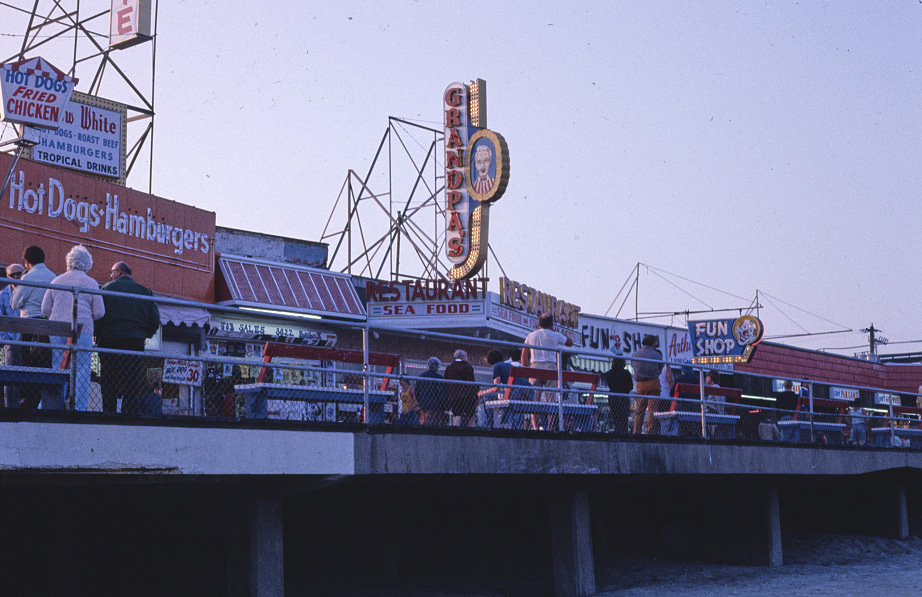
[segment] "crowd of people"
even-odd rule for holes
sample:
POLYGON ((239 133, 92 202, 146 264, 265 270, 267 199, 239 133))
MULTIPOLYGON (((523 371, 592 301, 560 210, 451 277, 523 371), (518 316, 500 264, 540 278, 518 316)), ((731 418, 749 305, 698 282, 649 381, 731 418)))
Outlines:
MULTIPOLYGON (((510 429, 556 429, 555 422, 541 415, 525 415, 503 407, 497 400, 557 402, 559 395, 565 402, 589 389, 574 390, 551 381, 553 388, 546 386, 547 380, 522 377, 512 367, 556 370, 558 349, 569 345, 564 335, 552 332, 553 318, 543 315, 537 331, 526 338, 524 349, 490 349, 486 356, 487 364, 492 367, 492 385, 477 383, 466 350, 456 350, 450 363, 442 370, 442 364, 436 356, 428 359, 426 370, 414 379, 400 378, 398 396, 399 403, 397 424, 405 426, 500 427, 510 429)), ((708 438, 719 438, 720 418, 737 421, 741 412, 749 415, 745 430, 740 428, 738 437, 768 441, 796 443, 801 441, 801 427, 785 423, 793 421, 801 399, 791 380, 786 380, 772 407, 741 409, 727 400, 733 389, 721 389, 719 371, 700 371, 685 367, 672 367, 664 361, 657 336, 645 335, 638 349, 626 358, 619 356, 612 359, 610 369, 600 376, 603 383, 594 394, 607 394, 607 414, 595 422, 594 430, 621 436, 638 435, 655 435, 663 433, 657 415, 684 401, 684 410, 698 412, 699 385, 703 384, 703 408, 707 416, 704 431, 708 438), (695 386, 694 394, 675 398, 677 383, 695 386)), ((843 421, 842 443, 859 446, 868 445, 868 413, 856 399, 846 415, 834 419, 843 421)), ((701 423, 689 422, 686 426, 689 435, 701 435, 701 423)), ((832 419, 821 414, 822 409, 817 409, 819 420, 832 419)), ((810 420, 804 412, 800 419, 810 420)))
MULTIPOLYGON (((14 332, 0 327, 0 338, 6 366, 74 370, 74 388, 67 383, 6 383, 1 402, 7 408, 117 412, 128 414, 162 415, 162 393, 159 381, 146 380, 144 344, 161 326, 157 303, 134 297, 152 295, 151 290, 134 280, 128 263, 120 260, 110 268, 107 282, 102 285, 89 275, 94 260, 86 247, 76 244, 64 257, 65 272, 57 276, 47 265, 44 250, 34 245, 23 250, 21 263, 8 264, 4 272, 11 283, 0 291, 0 316, 77 323, 66 336, 14 332), (93 347, 104 349, 98 352, 98 375, 92 364, 93 347), (82 291, 100 289, 118 295, 103 295, 82 291)), ((495 401, 544 402, 570 401, 581 392, 558 383, 553 374, 531 378, 513 374, 513 367, 557 371, 559 359, 567 359, 563 349, 573 345, 572 339, 554 330, 554 317, 546 313, 539 315, 538 328, 526 336, 523 348, 493 349, 486 354, 492 385, 478 383, 467 351, 456 349, 446 366, 435 356, 428 359, 425 370, 415 377, 398 379, 396 424, 401 426, 458 427, 497 427, 513 429, 557 429, 556 415, 551 412, 529 414, 502 408, 495 401)), ((612 358, 610 369, 600 376, 604 384, 597 390, 607 393, 607 415, 595 422, 595 430, 622 436, 664 433, 656 415, 674 403, 673 394, 677 383, 699 385, 698 373, 686 367, 675 368, 666 363, 656 335, 645 335, 633 354, 612 358)), ((801 397, 787 379, 772 408, 763 409, 749 436, 766 441, 795 442, 800 431, 792 422, 801 397)), ((846 417, 845 442, 859 446, 869 444, 869 414, 856 399, 846 417)), ((728 405, 716 371, 704 371, 704 412, 719 415, 736 411, 728 405)), ((233 379, 207 411, 232 416, 226 397, 233 392, 233 379)), ((704 429, 708 436, 715 436, 717 425, 709 422, 704 429)))
POLYGON ((124 261, 116 262, 109 271, 109 281, 102 285, 88 274, 94 264, 90 251, 82 245, 75 245, 64 257, 65 273, 56 276, 46 264, 46 255, 42 248, 32 245, 23 250, 21 263, 8 264, 5 274, 12 282, 0 292, 0 315, 76 324, 68 336, 39 333, 17 333, 7 330, 0 334, 6 365, 67 370, 70 354, 74 355, 74 388, 67 383, 9 383, 4 386, 3 405, 7 408, 61 410, 68 408, 79 411, 98 410, 115 414, 121 399, 121 412, 132 414, 160 414, 161 402, 150 398, 160 389, 144 378, 143 342, 155 334, 160 325, 159 310, 155 302, 135 299, 129 295, 153 296, 151 290, 133 280, 131 267, 124 261), (99 352, 99 376, 92 369, 92 349, 93 345, 107 349, 120 349, 119 353, 99 352), (125 295, 112 296, 80 291, 100 289, 125 295), (16 341, 33 343, 30 347, 12 343, 16 341), (37 283, 45 286, 26 285, 22 282, 37 283), (67 344, 73 344, 77 350, 70 351, 67 344))

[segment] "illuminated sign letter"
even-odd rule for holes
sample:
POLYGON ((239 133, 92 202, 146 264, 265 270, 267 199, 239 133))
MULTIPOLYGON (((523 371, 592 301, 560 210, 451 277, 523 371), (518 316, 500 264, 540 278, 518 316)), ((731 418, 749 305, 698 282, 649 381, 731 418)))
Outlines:
POLYGON ((142 43, 151 39, 151 0, 112 0, 110 14, 110 25, 109 46, 115 49, 124 49, 142 43))

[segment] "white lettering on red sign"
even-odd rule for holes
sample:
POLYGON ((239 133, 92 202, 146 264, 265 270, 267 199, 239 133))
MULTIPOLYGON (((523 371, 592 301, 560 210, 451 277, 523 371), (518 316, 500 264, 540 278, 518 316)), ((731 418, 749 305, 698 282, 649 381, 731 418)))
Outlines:
POLYGON ((49 177, 47 185, 26 180, 24 171, 20 170, 18 180, 14 174, 9 185, 9 209, 55 218, 61 217, 78 225, 82 234, 104 223, 105 229, 160 244, 172 245, 174 254, 181 255, 185 250, 198 251, 204 254, 209 253, 211 241, 206 233, 187 229, 165 222, 163 217, 157 217, 149 207, 143 216, 135 210, 121 211, 118 195, 106 194, 105 205, 74 197, 72 193, 67 193, 61 180, 49 177))

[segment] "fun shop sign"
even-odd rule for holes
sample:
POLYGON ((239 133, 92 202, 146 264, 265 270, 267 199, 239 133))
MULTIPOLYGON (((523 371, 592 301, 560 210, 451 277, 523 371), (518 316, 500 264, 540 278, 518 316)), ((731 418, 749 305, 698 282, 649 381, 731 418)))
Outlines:
POLYGON ((755 347, 762 338, 764 330, 761 320, 753 316, 746 315, 738 318, 702 321, 689 321, 688 328, 692 344, 694 364, 716 364, 749 362, 755 347))
POLYGON ((64 108, 71 96, 74 86, 78 80, 65 74, 40 57, 0 65, 0 96, 2 96, 2 107, 1 112, 3 121, 49 129, 55 129, 59 127, 64 114, 64 108))

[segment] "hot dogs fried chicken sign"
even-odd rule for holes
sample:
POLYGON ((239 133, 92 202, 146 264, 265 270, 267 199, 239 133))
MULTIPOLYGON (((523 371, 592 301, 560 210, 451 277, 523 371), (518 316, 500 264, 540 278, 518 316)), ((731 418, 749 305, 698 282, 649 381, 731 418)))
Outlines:
POLYGON ((70 98, 77 79, 65 74, 40 57, 10 63, 0 64, 0 95, 2 95, 2 108, 1 112, 3 121, 56 130, 60 125, 65 106, 70 98))

